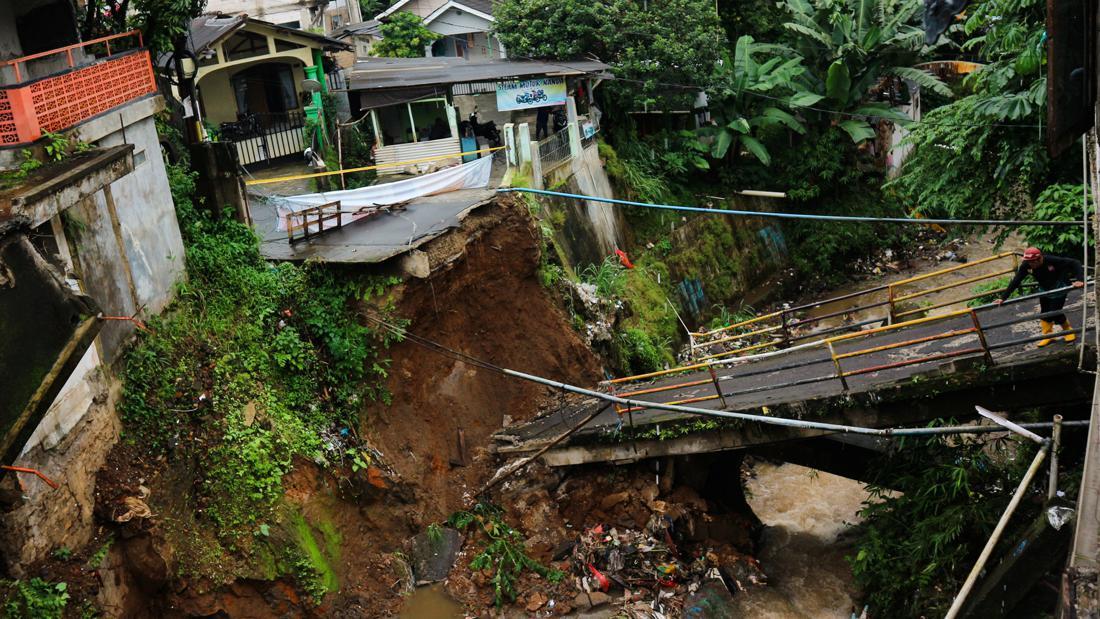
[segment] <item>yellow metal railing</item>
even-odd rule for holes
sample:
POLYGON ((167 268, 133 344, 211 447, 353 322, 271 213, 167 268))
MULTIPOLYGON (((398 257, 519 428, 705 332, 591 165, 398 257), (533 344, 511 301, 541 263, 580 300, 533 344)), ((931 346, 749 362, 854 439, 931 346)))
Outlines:
POLYGON ((692 354, 697 361, 704 361, 739 356, 771 347, 784 348, 813 337, 849 330, 860 329, 876 322, 894 323, 912 317, 986 296, 1003 292, 1004 288, 956 297, 919 306, 919 301, 936 294, 1014 273, 1018 265, 1016 253, 1004 252, 999 254, 840 296, 765 314, 709 331, 692 332, 692 354), (936 284, 923 289, 905 290, 911 287, 988 264, 1000 260, 1012 260, 1011 266, 991 272, 936 284), (842 302, 851 303, 848 307, 815 316, 805 314, 842 302), (823 321, 831 318, 841 318, 846 324, 830 328, 821 328, 823 321), (868 311, 881 313, 859 322, 851 321, 853 316, 868 311), (720 346, 725 349, 713 350, 720 346))

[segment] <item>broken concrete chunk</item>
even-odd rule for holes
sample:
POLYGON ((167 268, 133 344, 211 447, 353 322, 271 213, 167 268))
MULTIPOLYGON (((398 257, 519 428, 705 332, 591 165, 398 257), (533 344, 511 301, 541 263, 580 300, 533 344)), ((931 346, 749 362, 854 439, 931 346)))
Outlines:
POLYGON ((417 584, 431 583, 441 581, 447 577, 464 542, 464 536, 456 530, 449 528, 440 528, 438 535, 431 534, 427 531, 421 533, 406 542, 406 550, 417 584))
POLYGON ((573 607, 577 609, 584 609, 595 608, 606 604, 610 602, 611 598, 608 594, 597 591, 592 592, 581 592, 573 600, 573 607))

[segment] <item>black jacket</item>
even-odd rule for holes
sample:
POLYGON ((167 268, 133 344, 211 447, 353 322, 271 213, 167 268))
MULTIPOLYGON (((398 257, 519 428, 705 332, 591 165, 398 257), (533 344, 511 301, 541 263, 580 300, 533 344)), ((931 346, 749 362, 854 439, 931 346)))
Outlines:
POLYGON ((1041 290, 1048 290, 1065 287, 1074 281, 1084 281, 1084 275, 1081 262, 1074 259, 1057 256, 1045 255, 1042 263, 1033 270, 1026 263, 1022 263, 1013 279, 1003 294, 1001 298, 1006 299, 1016 290, 1028 274, 1033 275, 1041 290))

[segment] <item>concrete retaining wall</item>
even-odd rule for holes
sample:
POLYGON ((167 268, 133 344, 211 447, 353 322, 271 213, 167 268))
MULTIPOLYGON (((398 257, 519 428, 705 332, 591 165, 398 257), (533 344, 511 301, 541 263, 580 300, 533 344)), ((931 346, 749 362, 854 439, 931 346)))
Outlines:
MULTIPOLYGON (((94 299, 106 315, 128 316, 140 311, 142 318, 162 311, 172 299, 174 288, 185 274, 184 251, 153 117, 164 106, 161 98, 140 99, 81 125, 74 131, 80 139, 102 147, 133 144, 133 170, 108 185, 82 197, 40 227, 39 232, 52 235, 58 254, 49 258, 63 268, 68 283, 94 299)), ((16 465, 39 469, 62 485, 55 490, 32 478, 24 480, 26 500, 12 511, 0 517, 0 556, 15 575, 59 546, 76 548, 91 539, 95 476, 118 437, 119 425, 115 408, 118 390, 118 363, 135 327, 127 321, 108 321, 69 378, 26 445, 16 465)))

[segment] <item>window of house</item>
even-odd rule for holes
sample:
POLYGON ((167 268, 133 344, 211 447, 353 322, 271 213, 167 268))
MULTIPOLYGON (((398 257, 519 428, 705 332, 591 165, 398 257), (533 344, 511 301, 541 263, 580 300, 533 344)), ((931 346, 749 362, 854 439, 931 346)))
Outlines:
POLYGON ((380 107, 374 111, 384 146, 399 144, 411 143, 416 141, 413 132, 407 104, 380 107))
POLYGON ((49 3, 37 3, 27 2, 26 5, 41 5, 20 14, 21 7, 24 3, 18 2, 12 3, 16 13, 15 28, 23 55, 29 55, 63 47, 79 42, 79 36, 73 24, 71 6, 66 2, 59 0, 49 3))
POLYGON ((448 138, 453 137, 448 120, 446 101, 443 97, 384 107, 373 110, 384 146, 448 138))
POLYGON ((341 15, 332 15, 331 20, 331 30, 335 30, 343 26, 343 19, 341 15))
POLYGON ((408 104, 412 115, 418 141, 441 139, 452 137, 447 118, 446 104, 444 99, 434 99, 423 101, 419 101, 408 104))
POLYGON ((243 31, 235 34, 224 44, 223 52, 228 61, 233 61, 268 54, 269 50, 266 37, 257 33, 243 31))
POLYGON ((232 76, 231 80, 239 114, 261 114, 282 113, 295 110, 299 107, 293 71, 290 65, 282 63, 265 63, 244 70, 232 76))
POLYGON ((277 52, 294 51, 303 48, 304 46, 293 42, 281 39, 275 38, 275 47, 277 52))

